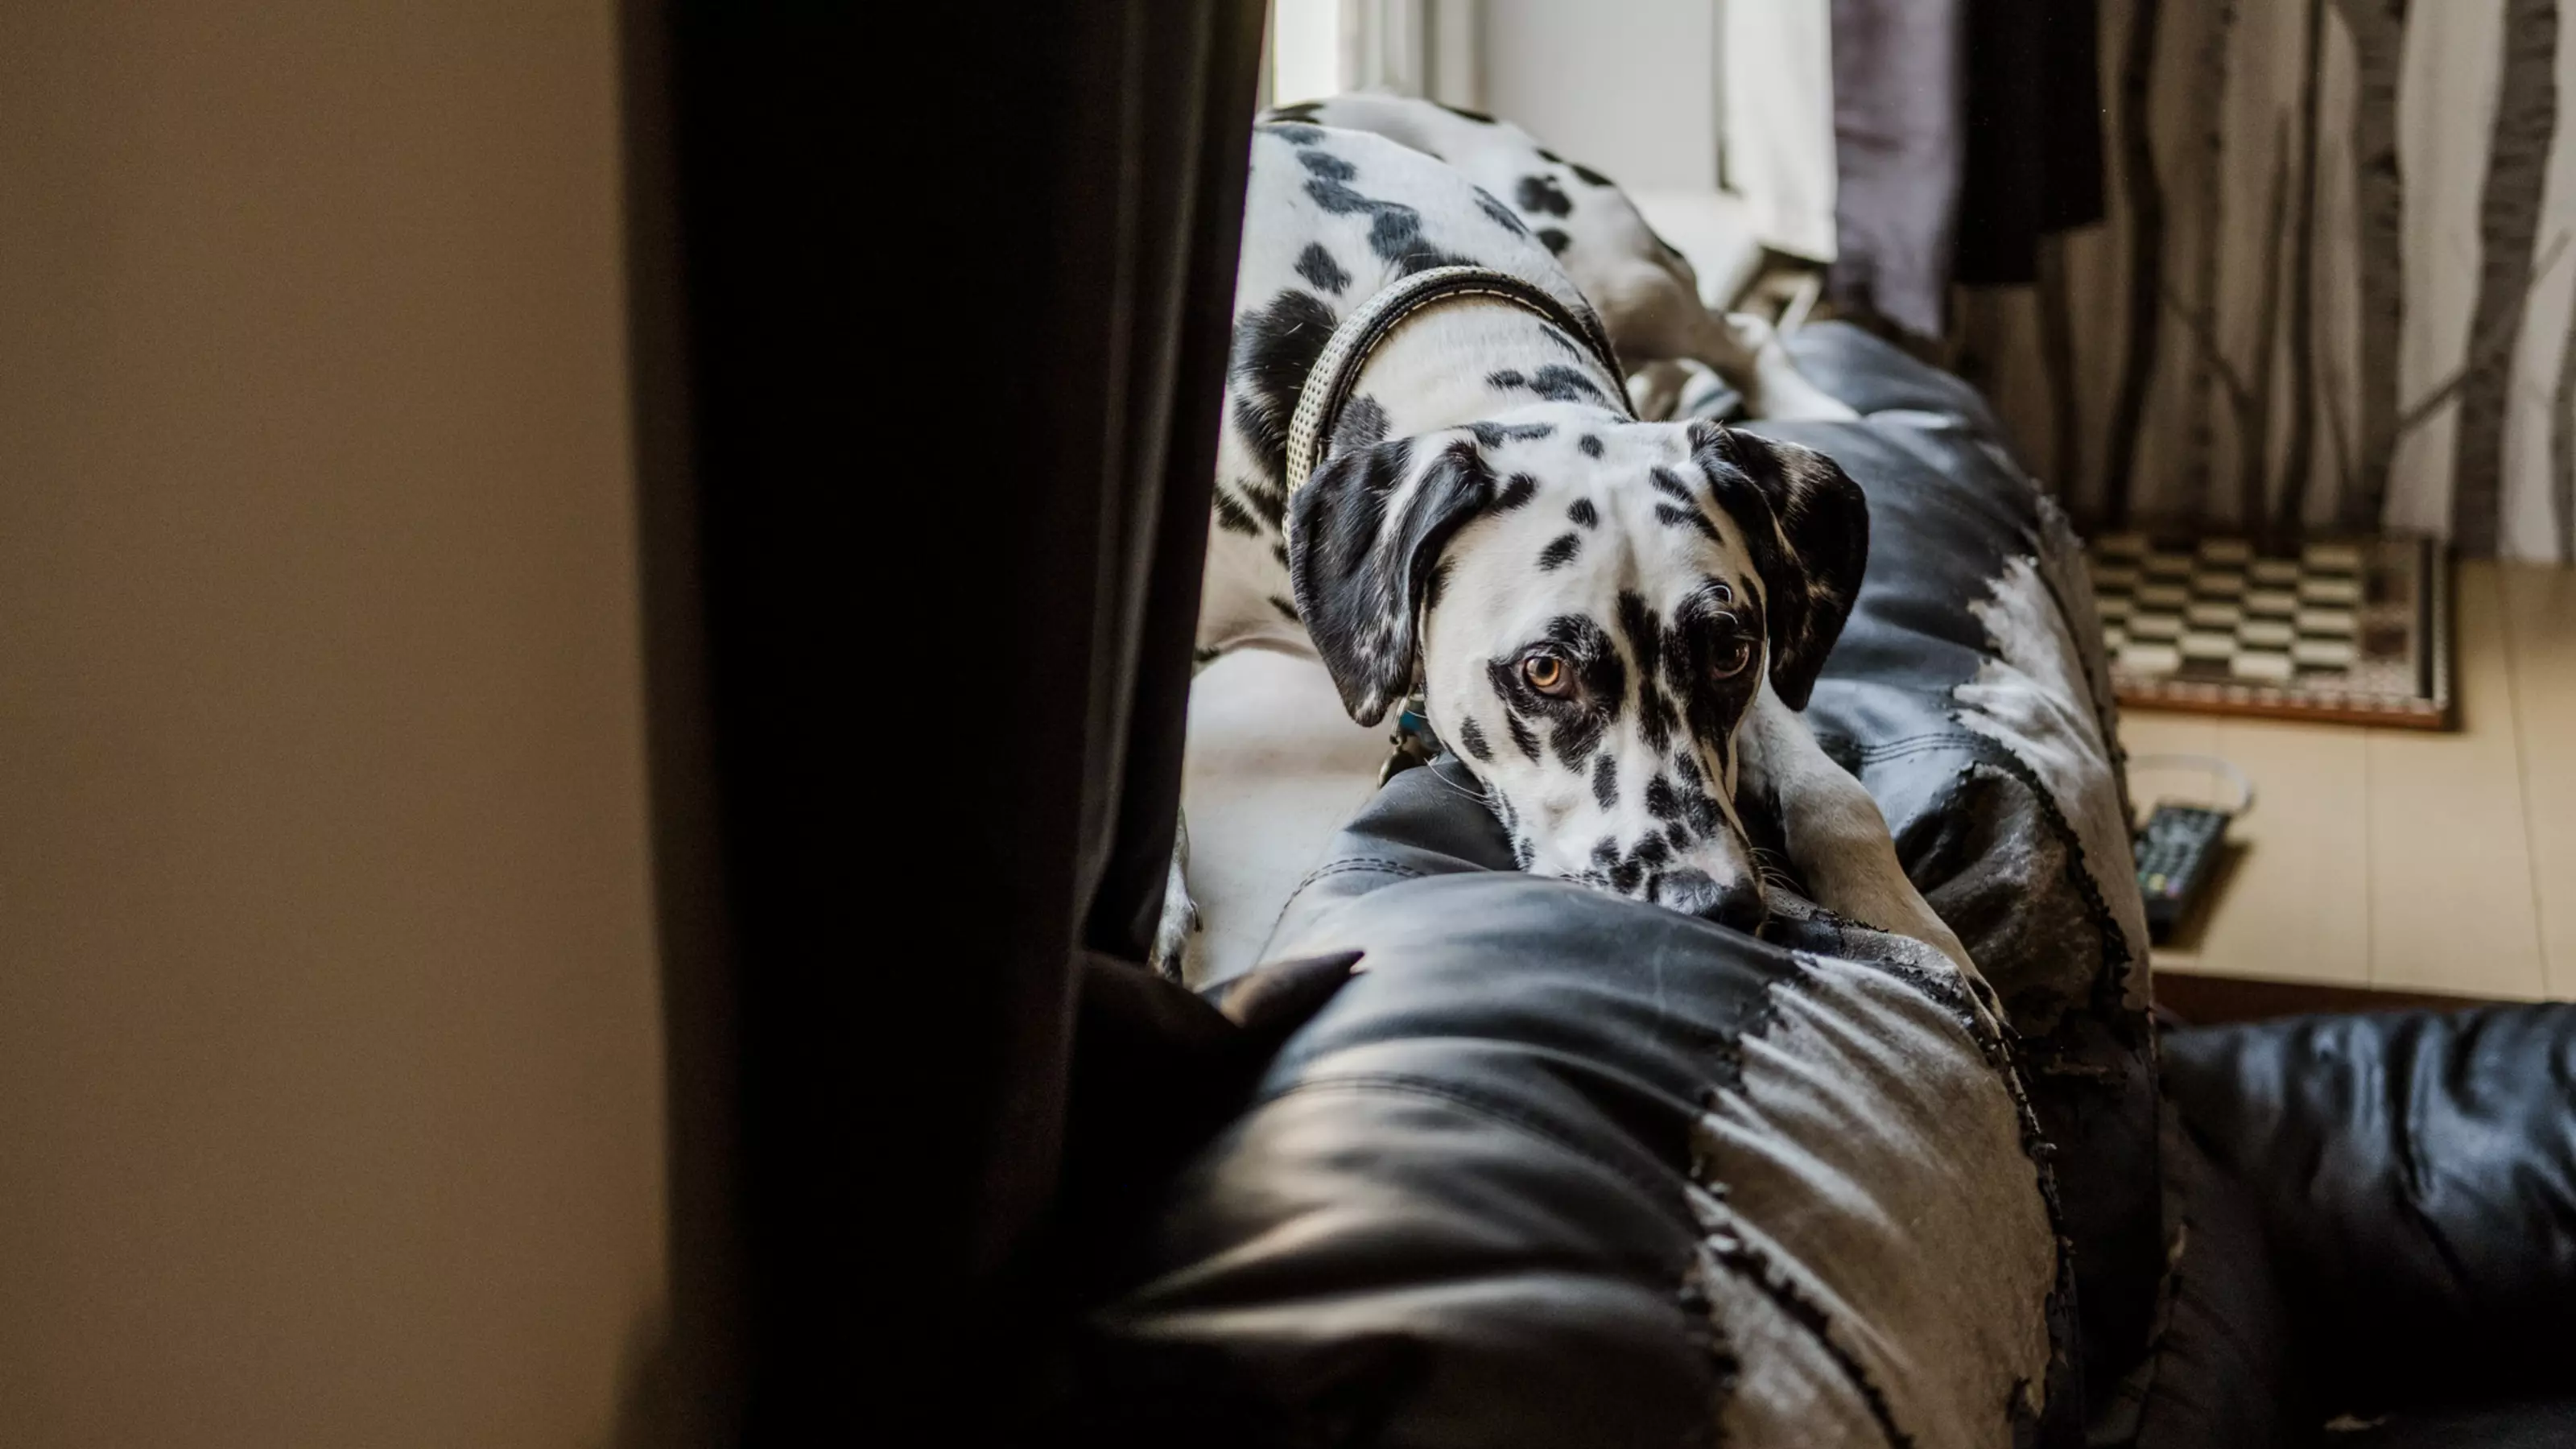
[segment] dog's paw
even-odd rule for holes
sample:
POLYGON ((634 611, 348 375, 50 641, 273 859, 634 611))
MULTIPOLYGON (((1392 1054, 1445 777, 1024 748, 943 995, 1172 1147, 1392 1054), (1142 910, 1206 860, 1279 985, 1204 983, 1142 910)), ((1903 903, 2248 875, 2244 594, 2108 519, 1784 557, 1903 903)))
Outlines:
POLYGON ((1168 887, 1149 956, 1149 965, 1165 979, 1177 982, 1185 981, 1189 948, 1194 934, 1202 928, 1201 912, 1177 878, 1168 887))
POLYGON ((1753 359, 1754 387, 1747 401, 1754 416, 1763 418, 1850 421, 1859 419, 1858 412, 1805 376, 1769 321, 1750 313, 1730 313, 1722 321, 1753 359))

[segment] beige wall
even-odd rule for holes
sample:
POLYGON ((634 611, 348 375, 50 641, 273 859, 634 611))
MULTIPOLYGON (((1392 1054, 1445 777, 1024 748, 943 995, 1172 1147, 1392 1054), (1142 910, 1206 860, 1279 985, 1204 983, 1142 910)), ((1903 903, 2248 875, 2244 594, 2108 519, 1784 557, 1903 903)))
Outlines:
POLYGON ((27 0, 0 7, 0 1441, 13 1446, 606 1445, 662 1292, 662 1155, 623 347, 614 29, 608 3, 323 3, 316 0, 27 0))

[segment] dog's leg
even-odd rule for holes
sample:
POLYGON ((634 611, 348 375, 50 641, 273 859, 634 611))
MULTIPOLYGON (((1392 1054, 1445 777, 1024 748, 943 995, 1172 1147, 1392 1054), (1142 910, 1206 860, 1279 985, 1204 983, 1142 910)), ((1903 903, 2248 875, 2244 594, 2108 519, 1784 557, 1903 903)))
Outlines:
POLYGON ((1765 687, 1745 728, 1755 747, 1751 761, 1778 800, 1788 853, 1820 905, 1844 918, 1922 940, 1947 955, 1974 984, 1983 980, 1964 946, 1905 875, 1883 815, 1863 785, 1824 753, 1805 724, 1765 687))
POLYGON ((1656 359, 1645 363, 1629 374, 1627 388, 1632 410, 1639 421, 1669 421, 1675 416, 1692 373, 1685 364, 1675 359, 1656 359))
POLYGON ((1152 968, 1165 979, 1186 984, 1189 948, 1200 925, 1199 910, 1189 893, 1186 875, 1188 840, 1185 812, 1175 818, 1175 837, 1162 909, 1148 959, 1152 968))
POLYGON ((1748 412, 1753 418, 1771 419, 1856 420, 1860 414, 1804 375, 1770 323, 1747 312, 1719 316, 1702 312, 1706 324, 1691 355, 1707 363, 1744 393, 1748 412))
MULTIPOLYGON (((1854 420, 1859 414, 1804 375, 1770 323, 1750 314, 1717 315, 1704 306, 1686 262, 1620 268, 1606 278, 1595 301, 1627 365, 1646 376, 1653 364, 1666 359, 1687 359, 1704 364, 1743 396, 1751 417, 1779 419, 1854 420)), ((1652 421, 1670 413, 1645 411, 1642 405, 1659 399, 1651 392, 1640 401, 1640 417, 1652 421)))

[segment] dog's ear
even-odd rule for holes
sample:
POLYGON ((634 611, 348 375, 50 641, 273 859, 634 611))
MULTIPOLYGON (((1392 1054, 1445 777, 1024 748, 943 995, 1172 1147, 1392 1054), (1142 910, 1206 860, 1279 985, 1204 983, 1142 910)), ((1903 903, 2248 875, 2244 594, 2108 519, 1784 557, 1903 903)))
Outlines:
POLYGON ((1860 586, 1867 560, 1869 524, 1867 504, 1861 489, 1831 458, 1808 448, 1709 423, 1694 426, 1694 458, 1708 474, 1720 500, 1743 524, 1755 567, 1763 580, 1771 659, 1769 676, 1776 695, 1793 709, 1804 709, 1824 660, 1840 635, 1860 586))
POLYGON ((1411 687, 1418 649, 1417 624, 1440 554, 1460 527, 1494 504, 1498 486, 1471 433, 1457 430, 1386 441, 1337 454, 1317 469, 1290 501, 1290 565, 1294 603, 1353 720, 1371 726, 1411 687))

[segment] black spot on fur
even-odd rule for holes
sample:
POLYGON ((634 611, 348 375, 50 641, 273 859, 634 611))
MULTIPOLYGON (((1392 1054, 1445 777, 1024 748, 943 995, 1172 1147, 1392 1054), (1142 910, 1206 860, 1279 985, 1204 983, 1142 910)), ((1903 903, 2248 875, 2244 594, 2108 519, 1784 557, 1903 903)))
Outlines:
POLYGON ((1606 406, 1609 402, 1598 386, 1580 370, 1566 365, 1552 363, 1540 367, 1533 373, 1526 374, 1514 369, 1501 369, 1488 374, 1486 381, 1489 386, 1503 390, 1526 390, 1550 401, 1569 402, 1587 401, 1606 406))
POLYGON ((1549 364, 1538 369, 1531 382, 1532 389, 1550 400, 1571 402, 1587 399, 1606 405, 1609 401, 1591 379, 1578 370, 1558 364, 1549 364))
POLYGON ((1297 153, 1299 161, 1312 175, 1335 181, 1349 181, 1357 175, 1357 168, 1346 159, 1321 150, 1302 150, 1297 153))
POLYGON ((1293 602, 1278 595, 1270 595, 1268 601, 1282 616, 1292 623, 1303 623, 1293 602))
POLYGON ((1474 110, 1444 103, 1434 102, 1442 109, 1454 115, 1480 124, 1491 125, 1496 124, 1495 118, 1488 114, 1474 110))
POLYGON ((1569 506, 1567 513, 1568 520, 1587 529, 1597 527, 1599 520, 1597 511, 1593 503, 1588 499, 1578 499, 1569 506))
POLYGON ((1294 269, 1302 278, 1321 290, 1338 295, 1350 284, 1351 276, 1334 259, 1328 250, 1319 243, 1309 243, 1301 253, 1294 269))
POLYGON ((1388 420, 1385 408, 1371 396, 1363 395, 1346 404, 1336 420, 1327 451, 1333 453, 1370 447, 1385 440, 1388 432, 1388 420))
POLYGON ((1674 797, 1686 822, 1692 827, 1699 838, 1707 838, 1716 834, 1723 824, 1723 818, 1716 805, 1706 792, 1706 779, 1686 744, 1672 756, 1675 771, 1683 782, 1674 797))
POLYGON ((1552 227, 1543 227, 1536 230, 1534 234, 1539 241, 1548 248, 1552 255, 1560 255, 1571 245, 1571 238, 1565 231, 1552 227))
POLYGON ((1658 520, 1668 525, 1694 528, 1713 543, 1723 542, 1715 526, 1698 508, 1680 508, 1667 504, 1658 504, 1654 513, 1658 520))
POLYGON ((1286 492, 1284 487, 1239 479, 1235 483, 1236 490, 1254 512, 1274 533, 1283 530, 1286 502, 1286 492))
POLYGON ((1509 512, 1527 504, 1534 496, 1537 489, 1537 481, 1528 473, 1516 473, 1507 479, 1492 505, 1492 512, 1509 512))
POLYGON ((1470 757, 1481 763, 1490 762, 1491 758, 1490 748, 1481 729, 1471 717, 1461 721, 1458 734, 1461 747, 1470 757))
POLYGON ((1663 631, 1660 617, 1642 595, 1633 590, 1624 590, 1619 594, 1617 621, 1630 650, 1643 667, 1651 668, 1662 651, 1663 631))
POLYGON ((1696 507, 1699 499, 1687 482, 1671 469, 1659 466, 1650 471, 1650 482, 1653 487, 1685 506, 1696 507))
POLYGON ((1651 670, 1641 665, 1639 690, 1640 732, 1651 749, 1663 750, 1679 726, 1679 715, 1662 690, 1657 687, 1651 676, 1651 670))
POLYGON ((1649 814, 1659 822, 1676 822, 1682 819, 1683 812, 1679 796, 1667 775, 1659 772, 1649 780, 1644 793, 1644 804, 1649 814))
POLYGON ((1640 733, 1649 747, 1659 753, 1667 748, 1680 716, 1655 683, 1656 664, 1663 652, 1665 633, 1660 617, 1641 595, 1632 590, 1623 590, 1618 599, 1617 623, 1639 667, 1640 733))
POLYGON ((1580 534, 1569 532, 1558 537, 1545 546, 1538 557, 1537 566, 1542 571, 1552 571, 1571 561, 1579 552, 1581 541, 1580 534))
POLYGON ((1689 813, 1689 823, 1702 839, 1714 838, 1726 829, 1726 823, 1717 801, 1703 789, 1685 798, 1689 813))
POLYGON ((1578 447, 1586 456, 1596 459, 1603 457, 1605 449, 1601 440, 1597 435, 1585 434, 1578 440, 1578 447))
POLYGON ((1284 570, 1291 567, 1290 557, 1284 539, 1274 538, 1270 546, 1270 553, 1279 566, 1284 570))
POLYGON ((1597 804, 1605 810, 1615 805, 1617 798, 1617 786, 1615 757, 1606 751, 1599 755, 1595 761, 1592 780, 1592 792, 1597 804))
POLYGON ((1248 508, 1228 490, 1220 486, 1214 491, 1212 507, 1220 529, 1258 538, 1261 533, 1260 526, 1248 508))
POLYGON ((1317 174, 1310 179, 1305 188, 1311 199, 1328 212, 1341 215, 1365 214, 1371 217, 1369 244, 1377 256, 1400 267, 1406 275, 1438 266, 1468 264, 1472 260, 1435 248, 1422 237, 1420 213, 1411 206, 1364 196, 1337 177, 1317 174))
POLYGON ((1545 147, 1539 147, 1536 153, 1544 160, 1552 164, 1566 164, 1560 156, 1545 147))
POLYGON ((1235 423, 1240 426, 1273 479, 1284 473, 1286 435, 1302 386, 1334 329, 1337 319, 1321 300, 1309 293, 1291 289, 1280 292, 1268 307, 1249 310, 1236 322, 1230 373, 1237 390, 1234 402, 1235 423))
POLYGON ((1529 423, 1509 425, 1480 421, 1468 425, 1470 431, 1485 448, 1498 448, 1509 442, 1544 440, 1554 434, 1555 426, 1549 423, 1529 423))
POLYGON ((1526 836, 1515 834, 1512 840, 1513 857, 1517 868, 1526 871, 1535 863, 1535 849, 1530 839, 1526 836))
POLYGON ((1309 124, 1292 124, 1271 124, 1264 128, 1293 146, 1304 147, 1318 145, 1324 141, 1326 134, 1322 128, 1309 124))
POLYGON ((1570 199, 1551 177, 1541 174, 1523 176, 1517 184, 1515 198, 1522 211, 1562 217, 1569 215, 1572 208, 1570 199))
POLYGON ((1517 713, 1506 713, 1506 720, 1508 731, 1515 745, 1530 763, 1537 764, 1541 759, 1540 745, 1537 738, 1517 713))
POLYGON ((1566 163, 1577 177, 1591 186, 1606 188, 1613 187, 1615 183, 1598 171, 1578 163, 1566 163))
POLYGON ((1529 230, 1522 218, 1481 188, 1475 190, 1476 204, 1482 213, 1514 236, 1529 236, 1529 230))

